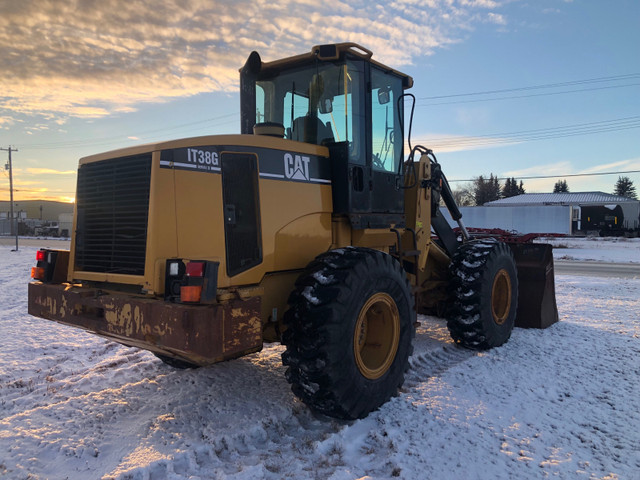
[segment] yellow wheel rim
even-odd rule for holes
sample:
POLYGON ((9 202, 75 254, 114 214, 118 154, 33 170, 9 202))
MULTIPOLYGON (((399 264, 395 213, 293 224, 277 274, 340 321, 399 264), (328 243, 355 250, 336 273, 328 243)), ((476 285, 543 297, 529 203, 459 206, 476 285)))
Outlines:
POLYGON ((400 316, 396 304, 389 294, 383 293, 377 293, 369 298, 359 313, 355 328, 353 341, 355 358, 358 369, 364 377, 374 380, 383 376, 393 363, 398 347, 400 332, 400 316))
POLYGON ((506 321, 509 315, 511 307, 512 289, 511 281, 510 277, 505 269, 499 270, 494 278, 491 297, 491 304, 493 320, 496 324, 501 325, 506 321))

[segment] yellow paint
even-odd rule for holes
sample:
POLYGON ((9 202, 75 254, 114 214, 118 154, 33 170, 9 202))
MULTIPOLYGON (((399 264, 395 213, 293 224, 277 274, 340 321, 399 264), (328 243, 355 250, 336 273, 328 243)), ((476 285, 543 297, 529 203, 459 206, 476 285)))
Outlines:
POLYGON ((141 325, 143 324, 143 316, 141 311, 139 307, 135 305, 134 312, 134 317, 133 315, 135 325, 135 329, 136 333, 139 333, 141 329, 141 325))
POLYGON ((160 168, 160 151, 164 149, 218 145, 246 146, 248 152, 254 147, 324 157, 328 163, 328 151, 326 147, 296 142, 292 150, 292 142, 273 137, 250 135, 222 135, 192 138, 139 146, 86 157, 80 160, 80 165, 108 159, 153 152, 152 161, 145 272, 143 276, 74 271, 72 250, 68 280, 86 280, 119 284, 139 285, 144 293, 158 295, 164 293, 165 262, 167 258, 195 259, 220 262, 218 281, 219 288, 258 284, 267 272, 302 268, 314 257, 331 246, 331 217, 332 207, 331 186, 259 178, 259 185, 263 263, 232 278, 227 277, 222 192, 222 178, 220 174, 160 168))
POLYGON ((165 324, 161 325, 155 325, 153 329, 153 333, 160 337, 171 334, 173 330, 172 329, 166 322, 165 324))
POLYGON ((132 331, 131 324, 131 305, 126 303, 118 314, 118 326, 124 329, 125 335, 131 336, 132 331))
POLYGON ((56 315, 57 311, 57 303, 55 299, 50 297, 46 297, 45 301, 43 306, 48 310, 49 315, 54 316, 56 315))
POLYGON ((62 299, 62 306, 60 307, 59 314, 60 318, 63 319, 65 318, 67 309, 67 298, 63 296, 62 299))
POLYGON ((104 315, 105 320, 107 324, 109 331, 113 331, 113 327, 117 324, 118 318, 117 314, 114 310, 108 309, 105 308, 104 315))

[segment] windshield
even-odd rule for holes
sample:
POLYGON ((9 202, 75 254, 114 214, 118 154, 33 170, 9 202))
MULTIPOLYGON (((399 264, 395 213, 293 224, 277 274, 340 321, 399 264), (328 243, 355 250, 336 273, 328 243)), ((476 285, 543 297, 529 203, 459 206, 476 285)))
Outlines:
POLYGON ((256 81, 256 122, 275 122, 283 125, 285 129, 285 138, 319 145, 334 142, 348 142, 351 161, 364 162, 364 130, 359 126, 364 125, 364 94, 361 90, 363 70, 362 62, 348 60, 340 63, 318 63, 284 72, 272 78, 263 79, 256 81))

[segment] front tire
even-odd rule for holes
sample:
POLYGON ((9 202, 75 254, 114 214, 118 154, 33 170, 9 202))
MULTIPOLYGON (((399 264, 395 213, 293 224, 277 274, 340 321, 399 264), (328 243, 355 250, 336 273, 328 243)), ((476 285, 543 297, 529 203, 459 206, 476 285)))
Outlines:
POLYGON ((479 350, 492 348, 504 344, 510 337, 515 321, 518 297, 518 282, 515 261, 510 248, 504 243, 489 239, 470 241, 461 245, 454 255, 450 267, 450 271, 454 297, 453 305, 449 312, 447 325, 451 336, 455 342, 465 347, 479 350))
POLYGON ((310 407, 327 415, 344 419, 362 418, 389 400, 403 383, 414 336, 414 301, 409 282, 399 263, 389 255, 375 250, 350 247, 327 252, 317 257, 299 278, 289 300, 290 307, 283 318, 287 329, 282 338, 287 348, 282 357, 287 369, 286 376, 294 393, 310 407))

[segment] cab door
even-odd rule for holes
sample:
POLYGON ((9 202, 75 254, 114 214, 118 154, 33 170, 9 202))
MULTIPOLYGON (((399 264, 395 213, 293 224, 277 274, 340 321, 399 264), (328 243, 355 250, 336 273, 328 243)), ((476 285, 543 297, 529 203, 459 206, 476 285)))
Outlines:
POLYGON ((371 70, 371 90, 370 95, 371 117, 371 157, 372 179, 372 213, 403 213, 404 205, 404 193, 402 189, 402 178, 399 174, 399 168, 403 155, 403 135, 401 120, 403 113, 402 102, 398 101, 402 94, 402 80, 392 73, 386 73, 372 65, 371 70))

